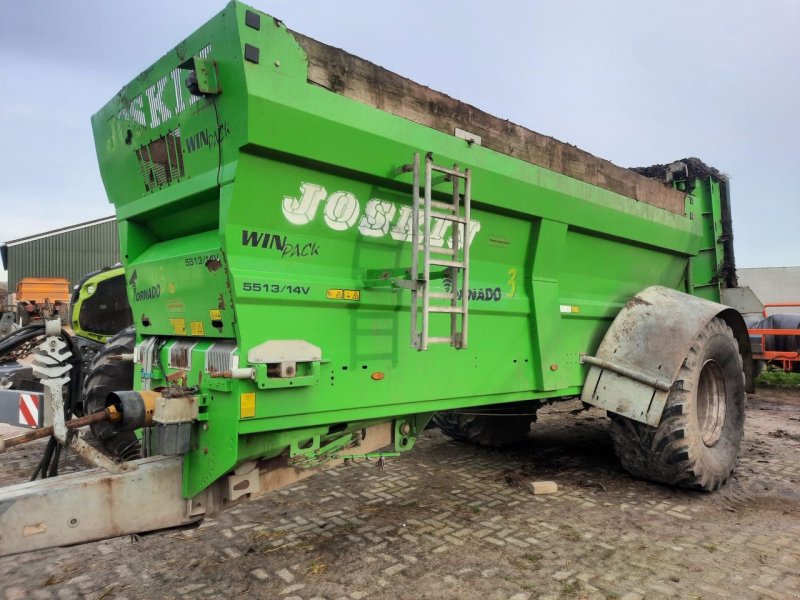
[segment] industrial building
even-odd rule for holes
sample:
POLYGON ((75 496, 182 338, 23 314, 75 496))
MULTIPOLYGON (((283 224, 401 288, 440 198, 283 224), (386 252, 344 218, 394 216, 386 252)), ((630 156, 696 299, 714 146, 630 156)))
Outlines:
MULTIPOLYGON (((800 266, 787 267, 738 268, 737 273, 740 285, 750 287, 763 304, 784 303, 800 303, 800 266)), ((770 313, 795 313, 800 312, 800 307, 777 307, 769 310, 770 313)))
POLYGON ((51 277, 66 278, 73 286, 85 274, 119 262, 119 247, 118 230, 115 217, 110 216, 9 241, 0 246, 0 255, 4 267, 8 272, 8 289, 13 292, 18 282, 25 277, 51 277))

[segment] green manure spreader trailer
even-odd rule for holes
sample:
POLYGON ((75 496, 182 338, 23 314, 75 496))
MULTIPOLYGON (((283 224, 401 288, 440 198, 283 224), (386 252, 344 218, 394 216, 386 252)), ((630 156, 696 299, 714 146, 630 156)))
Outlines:
POLYGON ((0 493, 3 554, 185 524, 348 459, 396 457, 411 449, 432 418, 452 438, 492 446, 523 440, 542 403, 573 397, 608 411, 614 444, 623 466, 636 477, 707 491, 722 487, 733 471, 743 433, 744 408, 752 361, 744 322, 737 311, 720 303, 722 290, 736 286, 727 179, 695 160, 669 164, 649 178, 499 118, 288 29, 281 21, 234 1, 127 85, 92 118, 98 161, 108 196, 115 207, 134 327, 113 339, 95 359, 84 388, 84 409, 105 452, 82 453, 101 468, 8 488, 0 493))

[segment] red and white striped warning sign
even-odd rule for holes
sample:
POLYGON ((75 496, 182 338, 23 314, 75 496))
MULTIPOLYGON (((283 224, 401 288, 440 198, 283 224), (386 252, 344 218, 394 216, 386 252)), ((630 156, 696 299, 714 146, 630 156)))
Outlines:
POLYGON ((39 396, 28 394, 19 394, 19 424, 23 426, 33 427, 34 428, 38 426, 39 404, 39 396))

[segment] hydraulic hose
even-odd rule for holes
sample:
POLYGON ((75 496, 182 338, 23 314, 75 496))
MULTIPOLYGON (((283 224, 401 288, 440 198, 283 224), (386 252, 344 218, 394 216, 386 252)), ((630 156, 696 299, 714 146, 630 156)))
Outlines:
POLYGON ((44 331, 44 324, 36 324, 34 325, 29 325, 19 329, 0 341, 0 356, 4 355, 23 343, 29 340, 42 335, 44 331))
MULTIPOLYGON (((68 397, 64 407, 65 419, 69 420, 73 412, 73 408, 79 396, 82 383, 82 374, 80 354, 71 336, 66 330, 61 329, 61 336, 67 344, 72 354, 68 397)), ((31 340, 42 336, 45 331, 45 322, 24 326, 0 341, 0 356, 4 355, 31 340)), ((36 479, 40 474, 43 478, 57 475, 58 465, 61 453, 61 447, 53 436, 48 441, 41 459, 30 480, 36 479)))

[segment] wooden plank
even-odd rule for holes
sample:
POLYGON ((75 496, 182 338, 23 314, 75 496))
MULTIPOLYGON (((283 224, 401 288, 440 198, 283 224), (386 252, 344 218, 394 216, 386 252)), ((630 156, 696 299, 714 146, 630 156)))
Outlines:
POLYGON ((655 181, 596 157, 576 147, 493 116, 475 107, 419 84, 342 50, 326 45, 296 32, 291 32, 307 54, 308 62, 308 81, 349 98, 451 135, 459 128, 482 137, 482 146, 645 203, 682 215, 684 214, 684 194, 655 181))

